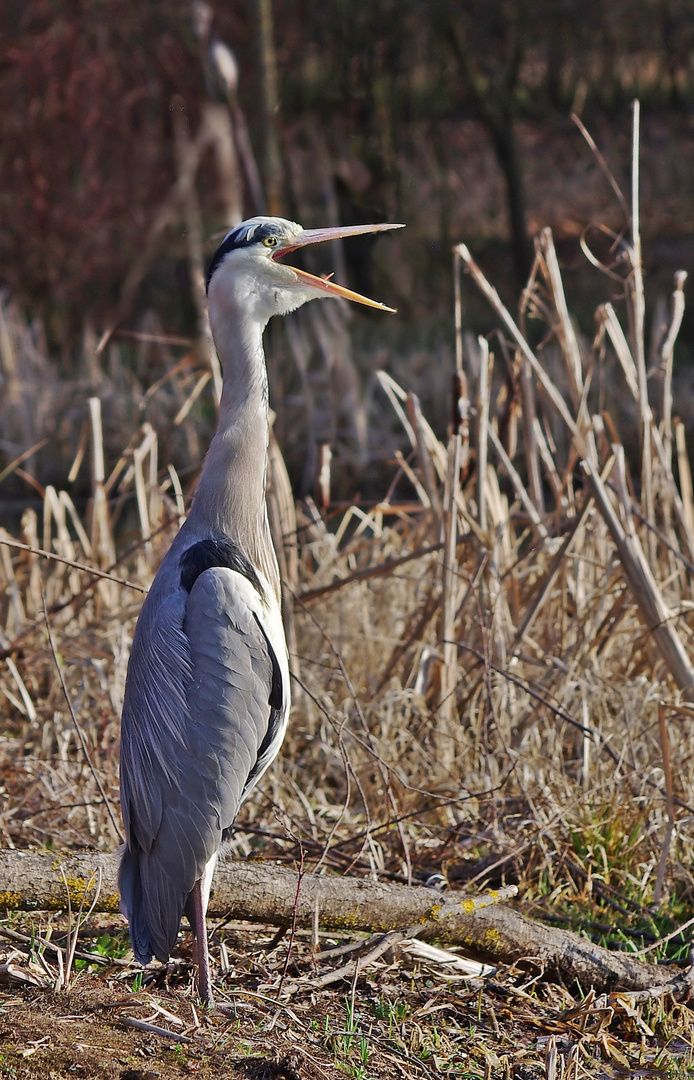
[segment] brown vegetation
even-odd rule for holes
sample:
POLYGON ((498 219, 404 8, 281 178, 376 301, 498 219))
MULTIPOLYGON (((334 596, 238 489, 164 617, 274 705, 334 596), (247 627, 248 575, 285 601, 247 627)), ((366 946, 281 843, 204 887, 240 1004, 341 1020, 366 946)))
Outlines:
MULTIPOLYGON (((381 425, 378 439, 395 452, 389 485, 375 504, 329 505, 321 515, 312 500, 279 511, 291 596, 295 709, 283 753, 240 815, 231 852, 300 865, 300 869, 419 883, 440 872, 453 889, 518 882, 524 911, 576 928, 601 942, 688 964, 694 793, 691 668, 694 507, 684 427, 672 402, 672 354, 683 302, 680 278, 648 359, 645 341, 638 218, 633 214, 630 242, 621 241, 611 273, 619 275, 624 307, 601 306, 593 343, 578 335, 569 315, 551 234, 543 232, 517 317, 511 316, 462 244, 458 257, 493 304, 501 330, 488 341, 461 332, 449 393, 454 422, 446 440, 439 440, 405 377, 380 373, 379 384, 403 434, 381 425), (639 446, 624 454, 615 401, 635 416, 639 446)), ((195 484, 169 464, 177 445, 199 462, 199 433, 194 420, 209 373, 192 352, 175 363, 168 343, 154 335, 163 375, 145 394, 119 361, 119 342, 92 356, 99 393, 90 399, 76 459, 58 488, 32 478, 30 455, 7 466, 38 491, 37 509, 26 509, 15 535, 0 533, 1 635, 0 835, 5 846, 112 850, 118 842, 117 783, 118 721, 128 647, 139 603, 195 484), (78 508, 69 494, 80 473, 88 473, 89 505, 78 508), (121 456, 103 451, 126 429, 121 456)), ((523 1002, 517 1025, 539 1023, 544 1061, 603 1069, 602 1059, 630 1069, 669 1042, 672 1069, 692 1038, 688 1009, 614 998, 577 1004, 578 987, 547 988, 543 964, 527 956, 486 989, 459 992, 449 976, 382 958, 353 982, 346 1020, 335 1038, 292 1014, 291 1029, 358 1075, 358 1038, 388 1052, 414 1075, 464 1068, 455 1049, 475 1007, 486 1025, 481 1047, 468 1032, 469 1075, 500 1074, 541 1060, 524 1034, 520 1051, 495 1017, 503 999, 523 1002), (378 994, 404 1002, 413 1022, 388 1031, 353 1017, 378 994), (411 1038, 440 986, 442 1047, 432 1065, 411 1038)), ((219 990, 254 996, 266 1028, 287 1011, 280 998, 289 961, 301 977, 318 961, 296 935, 256 962, 231 934, 219 928, 216 947, 219 990)), ((3 309, 3 411, 26 433, 54 394, 40 336, 11 305, 3 309)), ((38 973, 14 956, 5 977, 46 987, 51 967, 43 953, 38 973)), ((173 1010, 182 1008, 181 964, 170 973, 173 1010)), ((48 435, 56 458, 64 431, 48 435)), ((319 997, 317 1010, 334 1010, 334 999, 319 997)))

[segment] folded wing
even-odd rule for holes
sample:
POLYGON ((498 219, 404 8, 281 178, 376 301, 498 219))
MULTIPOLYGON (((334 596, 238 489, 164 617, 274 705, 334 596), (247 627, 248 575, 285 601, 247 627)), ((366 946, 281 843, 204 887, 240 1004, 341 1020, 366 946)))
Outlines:
POLYGON ((188 592, 181 586, 158 605, 154 596, 146 601, 135 634, 124 700, 121 743, 121 800, 127 840, 120 871, 122 906, 129 921, 135 956, 144 964, 154 955, 165 962, 173 948, 189 894, 219 848, 242 800, 278 751, 286 725, 288 706, 288 675, 283 640, 276 640, 278 620, 258 590, 240 573, 225 567, 214 567, 201 572, 188 592))

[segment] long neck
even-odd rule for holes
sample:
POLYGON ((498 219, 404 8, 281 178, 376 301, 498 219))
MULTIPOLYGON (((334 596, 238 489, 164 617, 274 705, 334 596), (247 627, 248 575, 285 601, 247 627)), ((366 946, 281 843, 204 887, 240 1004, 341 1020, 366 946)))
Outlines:
POLYGON ((278 595, 280 586, 276 559, 268 527, 265 499, 268 435, 268 409, 267 376, 262 340, 264 325, 250 318, 243 309, 230 301, 215 317, 211 328, 224 375, 218 427, 208 451, 189 518, 191 526, 230 537, 265 575, 278 595))

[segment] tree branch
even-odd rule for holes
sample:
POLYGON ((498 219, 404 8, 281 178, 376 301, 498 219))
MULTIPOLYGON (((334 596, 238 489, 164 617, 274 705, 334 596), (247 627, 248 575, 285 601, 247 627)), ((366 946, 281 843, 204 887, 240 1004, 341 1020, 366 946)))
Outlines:
MULTIPOLYGON (((529 956, 548 976, 603 992, 617 989, 638 991, 666 986, 675 994, 688 993, 692 986, 677 967, 646 964, 627 953, 608 951, 575 934, 530 920, 503 902, 475 911, 475 898, 455 893, 443 894, 433 889, 304 873, 297 898, 297 873, 287 868, 259 863, 228 863, 216 869, 209 909, 209 915, 289 927, 296 908, 296 926, 311 928, 317 907, 321 928, 338 932, 387 932, 419 925, 418 938, 461 945, 473 959, 494 963, 512 963, 529 956)), ((73 903, 81 901, 92 873, 101 867, 103 883, 98 909, 117 912, 117 857, 95 852, 59 855, 41 852, 0 851, 1 907, 10 910, 60 909, 66 907, 65 885, 60 873, 62 866, 73 903)))

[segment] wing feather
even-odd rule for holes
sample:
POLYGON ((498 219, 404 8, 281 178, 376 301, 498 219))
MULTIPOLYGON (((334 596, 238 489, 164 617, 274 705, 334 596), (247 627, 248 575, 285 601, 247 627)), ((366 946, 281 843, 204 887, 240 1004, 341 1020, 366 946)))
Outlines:
POLYGON ((134 952, 144 964, 154 955, 165 961, 173 947, 189 893, 218 849, 252 783, 257 781, 260 756, 265 769, 270 747, 275 755, 285 730, 288 707, 288 674, 282 640, 271 645, 270 634, 276 639, 276 619, 243 575, 228 568, 212 567, 199 575, 188 593, 180 586, 161 602, 152 593, 145 603, 135 634, 124 698, 121 746, 121 799, 127 839, 120 877, 123 910, 130 921, 134 952), (278 677, 281 684, 281 708, 276 708, 278 677))

